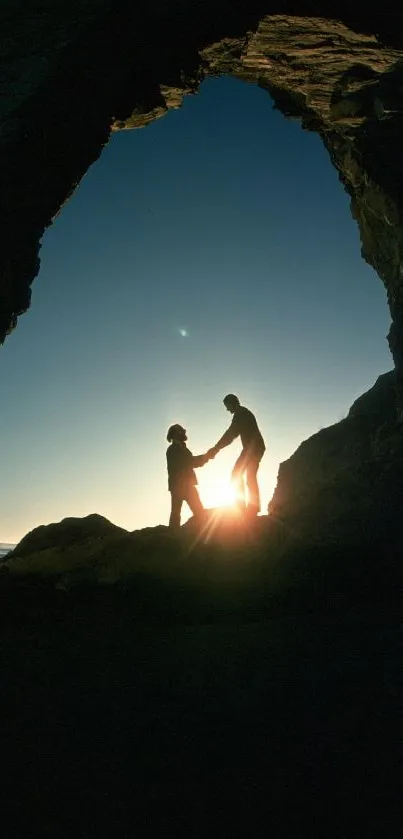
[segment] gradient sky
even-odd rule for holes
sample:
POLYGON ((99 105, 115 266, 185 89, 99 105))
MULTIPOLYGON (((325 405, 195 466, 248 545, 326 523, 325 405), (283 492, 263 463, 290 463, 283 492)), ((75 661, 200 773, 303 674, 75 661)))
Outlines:
MULTIPOLYGON (((230 421, 221 399, 230 390, 255 412, 268 447, 260 472, 264 508, 274 489, 279 462, 289 457, 303 439, 344 417, 354 399, 371 386, 378 375, 393 367, 385 337, 390 325, 385 293, 378 277, 361 258, 358 230, 349 212, 349 202, 319 138, 273 110, 268 93, 230 78, 205 81, 198 96, 187 97, 183 107, 144 129, 116 134, 43 239, 41 271, 33 286, 32 307, 0 350, 0 541, 15 542, 36 525, 97 512, 129 530, 167 522, 169 510, 165 458, 167 425, 180 421, 188 430, 189 446, 196 455, 215 443, 230 421)), ((240 448, 238 441, 199 472, 201 498, 208 504, 218 500, 240 448)))

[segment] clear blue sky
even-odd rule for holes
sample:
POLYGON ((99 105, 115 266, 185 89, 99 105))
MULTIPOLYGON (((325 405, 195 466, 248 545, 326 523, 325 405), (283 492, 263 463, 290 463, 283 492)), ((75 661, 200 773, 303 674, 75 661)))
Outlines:
MULTIPOLYGON (((353 400, 393 365, 385 338, 390 324, 383 284, 361 258, 358 230, 350 215, 349 202, 319 138, 274 111, 267 92, 227 78, 204 82, 199 95, 186 98, 183 108, 139 131, 116 133, 43 239, 41 272, 34 284, 32 306, 0 351, 0 541, 15 542, 35 526, 96 511, 130 530, 167 521, 169 506, 165 459, 167 425, 177 420, 188 428, 189 447, 197 454, 214 444, 230 420, 221 402, 226 392, 235 392, 256 414, 268 448, 260 470, 264 507, 274 488, 278 465, 307 437, 344 416, 353 400)), ((207 503, 218 500, 240 446, 235 443, 199 472, 201 498, 207 503)))

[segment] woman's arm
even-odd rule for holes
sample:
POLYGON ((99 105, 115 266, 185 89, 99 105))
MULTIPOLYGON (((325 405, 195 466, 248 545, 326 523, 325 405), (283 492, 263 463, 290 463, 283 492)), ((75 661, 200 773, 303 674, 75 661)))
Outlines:
POLYGON ((196 456, 192 456, 192 466, 195 468, 201 467, 205 465, 208 462, 209 458, 207 454, 201 454, 203 455, 196 456))

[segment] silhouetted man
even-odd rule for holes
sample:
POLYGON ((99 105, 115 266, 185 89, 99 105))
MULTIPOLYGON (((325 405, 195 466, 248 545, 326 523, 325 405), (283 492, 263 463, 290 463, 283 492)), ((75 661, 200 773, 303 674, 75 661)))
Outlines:
POLYGON ((182 505, 185 500, 196 520, 201 524, 204 520, 206 512, 201 502, 197 488, 197 480, 194 468, 201 467, 212 457, 206 454, 197 456, 193 455, 186 446, 187 434, 185 429, 178 423, 170 427, 167 434, 167 439, 171 444, 166 451, 168 475, 168 486, 171 493, 171 511, 169 523, 169 527, 173 529, 179 529, 182 505))
POLYGON ((237 396, 233 394, 228 394, 223 401, 228 411, 234 415, 230 426, 214 447, 207 452, 207 456, 214 456, 223 448, 230 444, 240 435, 242 444, 242 451, 235 464, 232 474, 232 480, 236 486, 237 496, 243 508, 245 508, 245 493, 244 478, 245 472, 248 491, 248 503, 247 510, 248 514, 256 516, 260 510, 260 498, 257 477, 257 472, 265 450, 265 444, 253 413, 245 407, 241 405, 237 396))

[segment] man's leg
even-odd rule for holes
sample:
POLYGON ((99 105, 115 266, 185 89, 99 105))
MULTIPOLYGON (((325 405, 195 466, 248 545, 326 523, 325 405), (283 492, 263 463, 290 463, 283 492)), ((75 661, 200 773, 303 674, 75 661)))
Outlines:
POLYGON ((169 522, 169 527, 175 530, 179 530, 180 526, 180 520, 183 498, 175 492, 171 492, 171 512, 169 522))
POLYGON ((232 472, 231 479, 235 490, 236 498, 236 503, 239 508, 244 511, 246 507, 244 475, 244 474, 247 463, 245 452, 242 452, 236 462, 232 472))
POLYGON ((203 522, 206 516, 206 511, 202 503, 196 486, 190 486, 187 492, 185 499, 189 507, 195 518, 199 522, 203 522))
POLYGON ((248 499, 247 512, 251 515, 257 515, 260 511, 261 508, 259 488, 257 480, 257 473, 260 463, 260 459, 256 458, 250 458, 246 468, 246 478, 248 490, 248 499))

